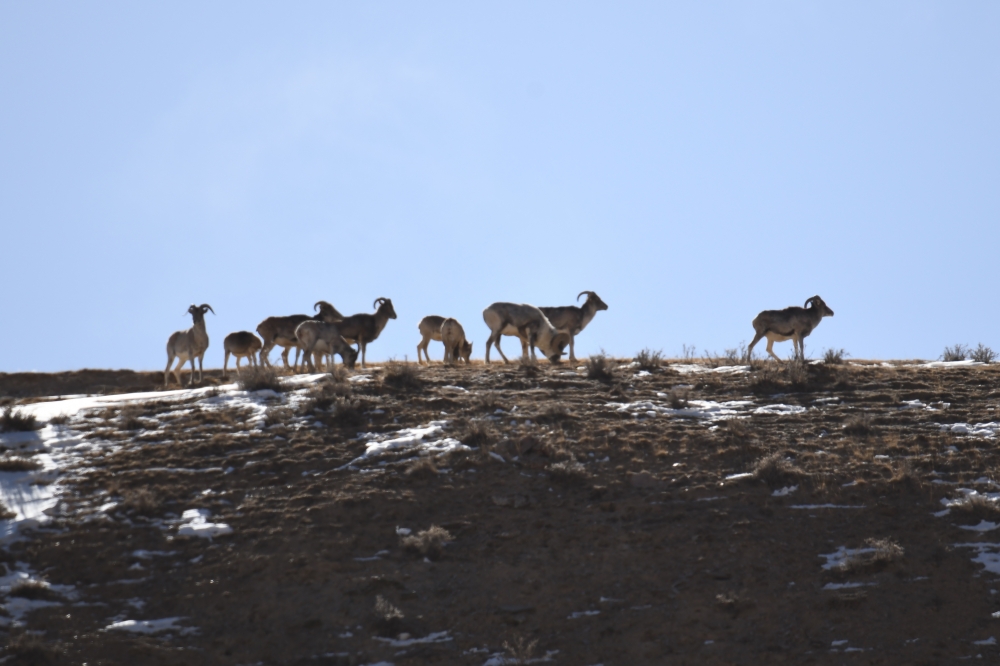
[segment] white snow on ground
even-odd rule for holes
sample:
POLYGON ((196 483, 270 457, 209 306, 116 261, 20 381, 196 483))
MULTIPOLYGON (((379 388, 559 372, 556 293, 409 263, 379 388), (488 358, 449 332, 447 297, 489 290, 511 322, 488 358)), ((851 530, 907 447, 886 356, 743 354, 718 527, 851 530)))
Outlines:
POLYGON ((395 639, 380 637, 373 637, 375 640, 386 643, 393 647, 405 647, 420 644, 440 643, 454 640, 448 635, 449 631, 442 631, 429 634, 422 638, 412 638, 407 634, 402 634, 395 639))
POLYGON ((834 509, 861 509, 866 508, 865 505, 841 505, 831 504, 826 504, 796 505, 791 505, 790 508, 795 509, 823 509, 827 508, 834 509))
MULTIPOLYGON (((0 501, 16 514, 15 518, 0 522, 0 545, 16 538, 21 530, 36 527, 48 521, 48 514, 58 510, 58 497, 62 490, 58 478, 62 471, 75 463, 84 462, 86 453, 107 448, 113 449, 121 445, 97 440, 85 440, 73 427, 74 421, 87 417, 90 412, 132 403, 155 402, 186 402, 171 415, 186 414, 194 405, 205 410, 243 408, 252 412, 246 422, 252 427, 261 427, 268 404, 281 401, 293 407, 306 399, 306 389, 324 378, 323 373, 281 378, 282 383, 293 389, 282 396, 270 390, 251 392, 242 391, 234 384, 211 387, 113 395, 73 397, 18 406, 19 410, 44 423, 60 415, 70 419, 66 425, 46 424, 37 431, 0 434, 0 444, 15 453, 33 453, 31 459, 43 466, 40 470, 25 472, 0 472, 0 501)), ((170 470, 176 472, 201 472, 207 470, 170 470)), ((155 431, 145 430, 146 436, 155 431)), ((106 511, 114 505, 106 505, 106 511)))
POLYGON ((977 525, 963 526, 957 526, 961 529, 980 532, 984 532, 996 530, 1000 525, 986 520, 982 520, 977 525))
POLYGON ((995 503, 1000 502, 1000 492, 996 493, 980 493, 974 489, 962 488, 958 488, 957 492, 961 494, 961 497, 952 499, 943 497, 940 501, 946 508, 959 507, 976 500, 980 499, 995 503))
POLYGON ((966 547, 974 549, 976 556, 972 558, 972 561, 983 565, 985 570, 994 574, 1000 575, 1000 543, 993 543, 980 542, 976 543, 956 543, 953 547, 966 547))
POLYGON ((865 583, 857 582, 848 582, 844 583, 828 583, 821 589, 826 590, 834 590, 856 588, 867 586, 873 586, 878 584, 874 582, 865 583))
POLYGON ((595 616, 600 614, 600 610, 589 610, 585 611, 573 612, 566 619, 577 619, 583 617, 595 616))
POLYGON ((992 636, 986 639, 978 641, 973 641, 973 645, 988 646, 992 646, 997 644, 996 638, 992 636))
POLYGON ((944 368, 967 367, 980 366, 985 365, 985 363, 972 360, 963 360, 961 361, 937 361, 919 364, 915 367, 934 368, 944 368))
MULTIPOLYGON (((703 419, 711 421, 736 417, 745 412, 745 408, 754 403, 748 400, 730 401, 721 403, 713 401, 690 400, 686 408, 674 409, 652 401, 640 401, 629 403, 608 403, 604 406, 610 408, 620 413, 630 413, 637 416, 643 416, 654 417, 658 415, 703 419)), ((657 393, 657 397, 667 398, 667 394, 657 393)))
POLYGON ((826 559, 826 563, 821 566, 825 570, 830 570, 841 566, 843 562, 855 556, 875 552, 875 548, 870 548, 850 549, 842 546, 832 553, 826 554, 821 554, 818 556, 826 559))
POLYGON ((182 518, 185 522, 178 526, 178 536, 194 536, 206 538, 230 534, 234 531, 229 525, 222 523, 212 523, 207 520, 211 513, 208 509, 191 509, 183 512, 182 518))
POLYGON ((738 479, 750 478, 754 476, 754 472, 746 472, 742 473, 737 473, 725 476, 725 480, 727 481, 740 480, 738 479))
POLYGON ((759 407, 753 410, 753 414, 797 414, 805 412, 807 408, 800 406, 793 406, 781 404, 773 404, 759 407))
POLYGON ((746 365, 730 366, 724 366, 713 368, 697 364, 676 364, 667 366, 671 369, 683 374, 709 373, 730 374, 744 373, 749 372, 750 367, 746 365))
POLYGON ((483 666, 515 666, 521 664, 528 664, 548 662, 553 661, 553 657, 558 654, 559 650, 551 650, 541 657, 532 658, 521 660, 512 657, 508 657, 502 652, 492 653, 483 666))
POLYGON ((971 424, 966 423, 946 424, 941 424, 940 428, 942 432, 946 432, 954 434, 968 435, 973 437, 986 438, 996 438, 997 434, 1000 429, 1000 423, 994 422, 971 424))
POLYGON ((338 469, 355 468, 364 461, 374 459, 391 452, 414 452, 421 455, 439 455, 455 451, 468 451, 472 449, 453 438, 442 436, 449 420, 437 420, 425 425, 400 430, 392 433, 382 434, 364 433, 359 439, 371 440, 366 445, 365 453, 338 469))
POLYGON ((105 631, 113 630, 144 634, 152 634, 167 631, 176 631, 183 635, 195 633, 199 630, 194 627, 182 627, 176 626, 178 622, 185 618, 180 617, 174 617, 155 620, 125 620, 112 623, 104 628, 105 631))
POLYGON ((25 615, 34 610, 41 608, 62 605, 65 601, 35 600, 17 596, 10 596, 11 591, 19 585, 24 584, 42 585, 63 597, 66 602, 75 601, 78 597, 75 587, 70 585, 52 585, 43 580, 36 578, 25 564, 18 562, 12 572, 6 565, 0 564, 7 573, 0 577, 0 596, 5 597, 0 607, 6 612, 6 616, 0 615, 0 627, 20 626, 25 615))
POLYGON ((793 486, 789 486, 776 490, 772 494, 772 496, 777 497, 782 497, 787 496, 794 492, 798 489, 798 484, 793 486))

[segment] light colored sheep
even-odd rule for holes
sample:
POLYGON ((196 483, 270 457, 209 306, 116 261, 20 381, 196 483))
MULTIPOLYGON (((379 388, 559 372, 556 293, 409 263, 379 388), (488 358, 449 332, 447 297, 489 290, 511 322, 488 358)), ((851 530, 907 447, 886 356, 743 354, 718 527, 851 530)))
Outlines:
MULTIPOLYGON (((530 349, 531 361, 536 360, 535 347, 537 346, 552 363, 559 362, 565 348, 569 342, 571 336, 567 333, 560 333, 537 307, 531 305, 497 302, 486 308, 483 312, 484 321, 490 329, 491 333, 487 342, 485 361, 489 363, 490 348, 494 345, 505 362, 509 363, 500 346, 501 335, 515 335, 525 342, 524 349, 530 349)), ((527 350, 523 356, 527 360, 527 350)))
POLYGON ((191 361, 191 374, 189 387, 194 385, 195 361, 197 357, 199 364, 199 384, 203 379, 203 357, 209 345, 209 339, 204 318, 206 311, 211 311, 215 314, 210 305, 206 304, 199 306, 192 304, 188 309, 188 313, 192 315, 194 324, 192 328, 186 330, 174 332, 168 340, 166 348, 168 359, 164 375, 164 387, 168 386, 170 369, 174 359, 178 360, 177 365, 173 371, 177 384, 181 385, 179 370, 185 362, 191 361))
POLYGON ((440 329, 440 337, 445 349, 444 358, 444 363, 449 365, 457 363, 458 357, 464 359, 466 365, 470 364, 472 349, 472 344, 466 340, 464 329, 458 321, 452 318, 447 318, 442 323, 440 329))
POLYGON ((350 369, 354 368, 358 353, 342 337, 340 329, 340 323, 329 323, 317 321, 305 321, 297 327, 296 332, 297 343, 303 353, 303 365, 308 365, 311 372, 316 370, 314 359, 319 363, 323 354, 329 354, 330 358, 329 366, 333 366, 333 354, 340 354, 345 365, 350 369))
POLYGON ((298 367, 300 350, 297 345, 295 331, 299 324, 307 320, 322 321, 333 323, 344 318, 329 302, 319 300, 313 307, 319 312, 313 316, 302 314, 287 316, 278 316, 268 317, 258 325, 256 330, 263 340, 263 347, 260 353, 260 361, 262 365, 270 366, 269 354, 276 345, 283 348, 281 356, 286 369, 293 369, 288 360, 289 353, 293 347, 296 351, 294 366, 298 367))

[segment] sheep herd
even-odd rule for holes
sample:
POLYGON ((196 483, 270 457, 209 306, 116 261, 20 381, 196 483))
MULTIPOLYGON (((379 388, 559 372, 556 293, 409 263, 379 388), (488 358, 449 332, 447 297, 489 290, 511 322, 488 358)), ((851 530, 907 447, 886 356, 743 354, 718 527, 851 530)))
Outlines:
MULTIPOLYGON (((257 326, 257 335, 249 331, 234 332, 225 337, 223 376, 227 376, 229 357, 234 356, 238 373, 244 357, 252 365, 271 365, 269 356, 274 347, 282 347, 281 357, 286 368, 298 371, 301 366, 313 371, 333 363, 335 355, 340 355, 345 366, 353 368, 359 354, 364 368, 367 344, 377 339, 389 320, 398 318, 389 298, 379 297, 373 304, 375 313, 361 313, 345 317, 330 303, 320 300, 313 306, 317 314, 268 317, 257 326), (292 349, 297 350, 293 366, 288 357, 292 349)), ((517 336, 521 341, 523 356, 535 358, 536 346, 553 362, 559 361, 566 347, 570 347, 570 360, 575 362, 574 339, 592 319, 598 310, 606 310, 608 306, 592 291, 583 291, 576 297, 588 296, 583 306, 545 307, 499 302, 484 309, 483 317, 491 332, 487 343, 486 362, 493 345, 507 363, 500 346, 501 335, 517 336)), ((180 386, 180 370, 186 362, 191 364, 190 387, 195 382, 195 360, 198 360, 198 381, 202 381, 203 359, 209 343, 204 314, 213 309, 207 304, 190 306, 187 311, 193 317, 193 327, 173 333, 167 343, 167 363, 164 375, 164 386, 168 385, 171 372, 180 386)), ((461 324, 455 319, 432 315, 423 318, 417 326, 422 338, 417 347, 419 362, 429 361, 428 346, 431 340, 441 341, 445 346, 444 363, 453 365, 460 359, 470 363, 472 347, 461 324)))
MULTIPOLYGON (((359 354, 364 368, 367 345, 377 339, 389 320, 398 318, 390 299, 381 297, 374 301, 375 312, 344 316, 330 303, 320 300, 313 306, 317 314, 268 317, 257 326, 257 335, 246 330, 229 334, 224 341, 225 358, 222 376, 227 376, 229 356, 234 356, 238 373, 244 357, 253 365, 270 365, 269 353, 276 346, 282 347, 281 357, 286 368, 298 371, 301 365, 312 371, 333 365, 335 355, 340 355, 345 366, 353 368, 359 354), (289 364, 289 352, 295 348, 294 366, 289 364)), ((505 362, 509 362, 500 345, 502 335, 518 337, 522 347, 522 358, 536 359, 536 347, 552 362, 558 362, 568 345, 570 362, 576 362, 574 347, 575 336, 581 332, 599 311, 609 308, 594 291, 583 291, 576 297, 588 296, 582 306, 542 307, 504 302, 493 303, 483 311, 483 318, 490 330, 484 360, 489 364, 491 348, 495 347, 505 362)), ((767 353, 779 361, 772 348, 774 342, 793 340, 796 356, 804 357, 804 340, 825 316, 833 316, 833 312, 818 295, 807 300, 804 306, 761 312, 752 322, 756 335, 747 352, 748 357, 757 341, 767 337, 767 353)), ((168 386, 172 362, 178 361, 172 372, 180 386, 180 368, 189 361, 191 365, 190 387, 194 384, 196 358, 198 362, 198 381, 202 381, 203 359, 209 343, 204 314, 213 309, 207 304, 187 309, 194 319, 192 328, 171 334, 167 344, 167 364, 164 374, 164 386, 168 386)), ((461 324, 455 319, 431 315, 423 318, 417 326, 422 338, 417 347, 418 363, 429 362, 428 346, 431 341, 441 341, 445 347, 444 363, 470 362, 472 347, 461 324)))

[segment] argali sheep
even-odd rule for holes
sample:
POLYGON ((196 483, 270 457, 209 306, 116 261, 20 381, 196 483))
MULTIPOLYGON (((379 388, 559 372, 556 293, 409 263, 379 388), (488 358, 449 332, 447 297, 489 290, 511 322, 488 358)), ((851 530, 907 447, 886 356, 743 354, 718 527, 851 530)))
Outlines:
POLYGON ((362 313, 343 318, 339 323, 340 334, 349 342, 357 342, 362 361, 362 367, 365 367, 366 349, 367 344, 376 340, 386 325, 389 318, 396 320, 397 316, 390 299, 379 296, 372 305, 377 308, 375 314, 362 313))
MULTIPOLYGON (((418 358, 418 363, 423 363, 425 358, 428 364, 430 361, 428 351, 429 341, 442 341, 442 325, 446 321, 445 317, 432 315, 422 318, 418 325, 418 329, 421 334, 422 338, 421 342, 417 344, 418 358)), ((468 364, 472 351, 472 343, 465 342, 458 355, 465 359, 468 364)))
MULTIPOLYGON (((557 330, 561 332, 567 332, 570 336, 569 347, 570 351, 569 356, 570 362, 576 362, 574 344, 576 335, 580 333, 590 322, 599 310, 608 310, 608 307, 594 291, 583 291, 578 295, 578 299, 586 293, 587 299, 582 307, 574 306, 541 307, 539 308, 557 330)), ((522 339, 522 345, 526 344, 522 339)))
POLYGON ((463 358, 467 366, 471 361, 472 344, 466 340, 464 329, 458 321, 452 318, 447 318, 442 323, 440 329, 440 338, 444 345, 444 363, 449 365, 457 362, 458 358, 463 358))
POLYGON ((319 312, 313 316, 303 314, 287 316, 278 316, 268 317, 258 325, 256 329, 263 341, 263 347, 260 353, 260 361, 262 365, 270 366, 269 354, 276 345, 283 348, 281 356, 286 369, 292 369, 287 358, 292 347, 296 349, 295 366, 298 366, 300 352, 295 335, 296 328, 305 321, 311 320, 332 323, 343 319, 343 315, 327 301, 318 301, 313 308, 319 312))
POLYGON ((312 371, 316 371, 316 366, 313 361, 315 357, 318 364, 322 355, 329 354, 330 358, 328 366, 332 367, 334 354, 340 354, 345 366, 350 369, 354 368, 358 353, 342 337, 339 323, 329 323, 318 321, 305 321, 298 326, 295 333, 299 346, 303 354, 302 363, 312 371))
POLYGON ((766 350, 771 357, 780 362, 781 360, 773 351, 773 343, 792 340, 796 358, 804 359, 804 338, 808 336, 824 317, 835 314, 818 295, 806 300, 804 308, 794 306, 779 310, 763 311, 751 322, 756 334, 747 351, 748 361, 756 343, 766 336, 768 342, 766 350))
MULTIPOLYGON (((557 330, 539 308, 531 305, 497 302, 486 308, 483 312, 484 321, 490 329, 491 333, 487 341, 485 361, 488 365, 491 346, 495 345, 505 363, 509 363, 500 346, 500 339, 503 334, 516 335, 530 348, 531 360, 536 360, 535 349, 536 345, 552 363, 559 362, 565 348, 569 343, 570 335, 557 330)), ((523 355, 527 358, 527 350, 523 355)))
POLYGON ((191 304, 187 312, 193 316, 193 325, 190 329, 174 332, 168 340, 166 348, 168 359, 164 375, 164 387, 168 386, 170 369, 174 359, 179 360, 173 371, 177 384, 181 385, 179 370, 185 362, 191 361, 191 374, 189 386, 194 386, 195 358, 199 360, 199 384, 203 379, 203 357, 209 345, 209 340, 205 323, 205 314, 207 310, 215 314, 210 305, 206 304, 199 306, 191 304))
POLYGON ((257 366, 257 354, 262 348, 262 341, 250 331, 239 331, 227 335, 224 341, 224 347, 225 355, 224 359, 223 378, 228 378, 227 368, 230 355, 234 356, 238 375, 241 374, 240 363, 241 358, 248 358, 249 364, 253 367, 257 366))

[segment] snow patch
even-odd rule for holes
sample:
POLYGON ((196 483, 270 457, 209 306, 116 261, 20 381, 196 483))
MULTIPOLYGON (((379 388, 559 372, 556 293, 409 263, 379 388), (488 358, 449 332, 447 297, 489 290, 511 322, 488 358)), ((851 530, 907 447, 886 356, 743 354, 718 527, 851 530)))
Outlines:
POLYGON ((231 534, 233 531, 229 525, 222 523, 216 523, 208 522, 208 518, 212 513, 206 509, 192 509, 184 511, 181 520, 186 521, 178 526, 178 536, 195 536, 205 538, 210 538, 223 535, 231 534))

